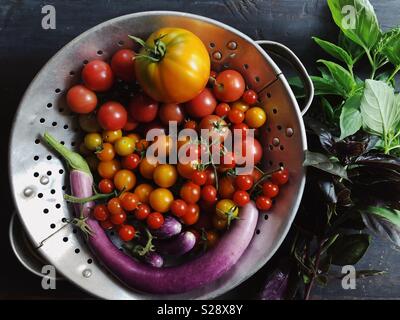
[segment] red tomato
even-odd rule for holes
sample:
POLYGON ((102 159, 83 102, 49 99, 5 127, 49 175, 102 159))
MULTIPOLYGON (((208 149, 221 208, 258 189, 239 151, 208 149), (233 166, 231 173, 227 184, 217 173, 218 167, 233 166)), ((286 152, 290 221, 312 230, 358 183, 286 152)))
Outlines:
POLYGON ((249 89, 250 90, 246 90, 243 95, 242 98, 243 101, 250 105, 252 105, 256 103, 258 99, 258 97, 257 93, 253 90, 249 89))
POLYGON ((214 94, 218 100, 225 102, 233 102, 241 98, 244 92, 245 88, 245 83, 244 79, 240 73, 234 70, 226 70, 220 73, 219 73, 216 79, 216 83, 213 88, 214 94))
POLYGON ((211 70, 210 73, 210 78, 214 78, 214 80, 217 76, 217 72, 213 70, 211 70))
POLYGON ((93 210, 93 215, 97 221, 106 221, 109 217, 109 212, 105 204, 99 204, 95 206, 93 210))
POLYGON ((233 109, 229 111, 228 116, 229 121, 234 124, 238 124, 243 122, 245 118, 245 113, 238 109, 233 109))
POLYGON ((197 126, 198 126, 196 122, 193 120, 187 120, 186 122, 185 120, 184 127, 186 129, 190 129, 197 130, 197 126))
POLYGON ((95 93, 82 85, 75 85, 68 90, 66 100, 67 98, 67 103, 69 107, 73 112, 81 114, 86 114, 92 112, 96 108, 97 104, 97 97, 95 93))
POLYGON ((180 104, 173 103, 170 103, 166 104, 162 104, 159 111, 159 116, 161 121, 164 125, 168 125, 170 120, 171 121, 176 121, 178 125, 179 124, 183 122, 185 116, 183 110, 183 109, 180 104))
POLYGON ((151 212, 151 211, 150 207, 146 204, 142 204, 144 203, 141 204, 140 203, 134 213, 136 219, 141 220, 145 220, 151 212))
POLYGON ((201 199, 207 202, 216 202, 217 200, 217 191, 215 187, 211 185, 205 185, 201 190, 201 199))
POLYGON ((233 178, 230 176, 223 176, 219 181, 219 186, 218 193, 222 199, 231 199, 235 190, 235 188, 233 184, 233 178))
POLYGON ((235 124, 232 127, 233 134, 235 137, 235 130, 239 130, 239 134, 240 132, 242 136, 242 139, 245 139, 249 129, 248 125, 242 122, 241 123, 235 124))
POLYGON ((196 184, 200 186, 204 185, 207 181, 207 173, 206 175, 205 171, 195 170, 197 171, 194 171, 191 177, 191 180, 196 184))
POLYGON ((99 109, 97 115, 97 119, 101 127, 105 130, 109 130, 113 131, 122 129, 125 125, 127 121, 127 111, 119 102, 110 101, 103 104, 99 109))
POLYGON ((124 212, 122 212, 118 214, 113 214, 111 215, 110 220, 114 225, 119 225, 123 224, 126 220, 126 213, 124 212))
POLYGON ((192 182, 187 182, 181 187, 180 191, 180 195, 183 200, 187 203, 190 204, 194 204, 199 201, 200 197, 200 187, 192 182))
POLYGON ((199 206, 196 204, 188 204, 187 213, 183 216, 181 218, 182 222, 187 225, 192 225, 196 223, 198 221, 200 212, 199 206))
POLYGON ((267 211, 271 208, 272 204, 272 202, 270 198, 263 196, 258 196, 256 199, 256 206, 259 210, 263 211, 267 211))
POLYGON ((283 169, 279 171, 272 174, 271 179, 272 182, 278 185, 283 185, 287 183, 289 179, 289 173, 287 169, 283 169))
POLYGON ((164 218, 162 214, 158 212, 153 212, 149 214, 146 220, 148 227, 153 230, 159 229, 163 224, 164 222, 164 218))
POLYGON ((125 131, 131 131, 135 129, 137 128, 135 127, 137 127, 139 123, 136 121, 128 114, 127 121, 125 125, 122 129, 125 131))
POLYGON ((144 123, 148 123, 156 119, 158 112, 158 102, 157 102, 143 93, 140 93, 132 98, 128 108, 130 114, 135 121, 144 123))
POLYGON ((239 207, 241 207, 245 205, 250 202, 250 197, 249 195, 246 191, 240 190, 238 191, 237 191, 233 194, 233 198, 232 198, 235 204, 239 207))
POLYGON ((206 175, 206 181, 205 185, 215 185, 216 181, 215 171, 211 168, 208 168, 205 170, 204 171, 206 175))
POLYGON ((115 189, 115 187, 113 181, 109 179, 102 179, 99 183, 98 187, 100 192, 105 194, 113 192, 115 189))
POLYGON ((131 82, 135 80, 135 51, 128 49, 121 49, 114 54, 111 61, 111 67, 116 77, 128 82, 131 82))
POLYGON ((215 114, 218 116, 223 117, 228 115, 230 110, 230 106, 226 103, 222 103, 218 104, 215 110, 215 114))
POLYGON ((124 241, 129 241, 133 239, 135 237, 136 231, 134 227, 130 225, 123 225, 119 228, 118 232, 120 239, 124 241))
POLYGON ((193 99, 186 103, 185 108, 186 113, 190 116, 196 118, 202 118, 206 116, 211 115, 214 111, 217 105, 217 102, 214 97, 210 89, 205 88, 200 94, 193 99))
POLYGON ((113 229, 114 226, 110 220, 104 220, 106 221, 101 221, 100 224, 102 228, 106 230, 110 230, 113 229))
POLYGON ((130 192, 124 192, 120 197, 121 201, 121 205, 124 210, 128 211, 132 211, 136 209, 137 209, 139 203, 139 199, 138 195, 135 194, 130 192))
POLYGON ((233 152, 227 152, 221 156, 220 161, 220 168, 225 169, 233 169, 236 165, 235 160, 235 156, 233 152))
POLYGON ((263 193, 263 195, 269 198, 273 198, 277 196, 279 192, 279 188, 278 185, 274 184, 270 182, 265 182, 262 187, 263 193))
POLYGON ((254 179, 251 175, 237 175, 235 179, 235 185, 238 189, 246 191, 251 189, 253 185, 254 179))
POLYGON ((108 90, 112 87, 114 80, 114 76, 111 68, 109 64, 103 61, 99 60, 94 60, 85 65, 82 71, 82 78, 84 83, 86 87, 94 91, 102 92, 108 90))
POLYGON ((253 138, 248 138, 242 141, 242 156, 246 158, 249 157, 248 159, 252 159, 250 158, 253 157, 254 165, 258 164, 261 160, 262 158, 262 149, 261 145, 257 139, 253 138), (250 146, 250 152, 251 152, 248 156, 247 154, 247 144, 251 145, 250 146))
POLYGON ((202 119, 199 125, 199 129, 206 129, 212 139, 217 139, 219 136, 219 138, 221 142, 225 140, 225 139, 228 135, 230 130, 226 122, 220 117, 216 115, 208 115, 202 119))
POLYGON ((187 213, 188 205, 184 201, 180 199, 177 199, 172 202, 170 210, 171 210, 172 214, 176 216, 177 217, 181 217, 187 213))
POLYGON ((112 215, 115 215, 120 214, 124 212, 122 208, 120 199, 115 197, 115 198, 110 199, 107 204, 107 208, 112 215))
POLYGON ((133 170, 137 168, 139 164, 141 159, 139 155, 135 153, 133 153, 124 157, 123 156, 121 163, 123 168, 133 170))

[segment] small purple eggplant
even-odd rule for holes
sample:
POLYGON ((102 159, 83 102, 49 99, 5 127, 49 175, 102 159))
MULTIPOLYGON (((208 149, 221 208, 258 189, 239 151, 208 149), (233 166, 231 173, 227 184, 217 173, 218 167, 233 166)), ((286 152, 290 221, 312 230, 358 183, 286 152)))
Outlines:
POLYGON ((171 239, 160 241, 161 240, 156 240, 153 242, 158 252, 162 254, 174 256, 179 256, 183 255, 191 250, 194 246, 196 242, 196 238, 194 234, 190 231, 186 231, 181 233, 177 236, 171 239))
POLYGON ((285 293, 288 287, 289 277, 289 272, 284 267, 276 269, 270 274, 262 291, 260 294, 260 300, 284 300, 285 293))
POLYGON ((181 224, 178 220, 171 216, 166 216, 163 224, 159 229, 152 231, 152 233, 156 238, 161 239, 165 239, 170 238, 177 235, 181 232, 182 228, 181 224))
POLYGON ((148 264, 152 266, 157 268, 161 268, 163 265, 164 261, 162 257, 162 256, 155 252, 148 252, 144 257, 144 261, 148 264))

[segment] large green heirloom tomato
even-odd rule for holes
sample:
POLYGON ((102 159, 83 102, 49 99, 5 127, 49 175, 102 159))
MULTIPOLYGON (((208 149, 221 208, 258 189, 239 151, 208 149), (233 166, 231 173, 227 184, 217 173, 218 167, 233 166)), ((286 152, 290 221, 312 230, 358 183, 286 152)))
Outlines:
POLYGON ((210 73, 210 58, 207 50, 202 41, 190 31, 179 28, 161 28, 150 35, 146 42, 138 38, 131 36, 131 38, 140 43, 143 47, 136 57, 135 65, 136 77, 139 83, 145 92, 156 101, 167 103, 182 103, 191 100, 201 92, 205 87, 208 81, 210 73))

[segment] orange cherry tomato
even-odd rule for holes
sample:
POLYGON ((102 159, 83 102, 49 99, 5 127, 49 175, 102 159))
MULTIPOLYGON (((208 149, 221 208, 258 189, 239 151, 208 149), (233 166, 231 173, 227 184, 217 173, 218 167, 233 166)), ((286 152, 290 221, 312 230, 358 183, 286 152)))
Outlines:
POLYGON ((100 151, 96 152, 96 154, 97 158, 101 161, 111 161, 115 156, 115 152, 112 144, 110 143, 103 143, 102 148, 100 151))
POLYGON ((196 223, 199 219, 200 211, 199 206, 196 204, 188 204, 187 206, 187 210, 186 214, 181 217, 182 222, 187 225, 192 225, 196 223))
POLYGON ((149 184, 140 184, 135 188, 134 193, 137 194, 141 203, 149 203, 149 199, 150 193, 155 189, 149 184))
POLYGON ((180 195, 183 200, 187 203, 190 204, 194 204, 199 201, 201 192, 200 190, 200 186, 197 185, 192 182, 187 182, 181 187, 180 191, 180 195))
POLYGON ((172 186, 176 183, 178 177, 176 168, 172 165, 168 164, 162 164, 158 166, 157 166, 155 170, 154 169, 153 178, 155 183, 159 186, 164 188, 168 188, 172 186))
POLYGON ((156 211, 163 213, 169 211, 174 198, 173 194, 168 189, 164 188, 157 188, 150 193, 149 200, 150 206, 156 211))
POLYGON ((99 174, 102 178, 113 179, 114 176, 120 168, 120 162, 115 159, 114 159, 110 161, 101 161, 98 165, 97 169, 99 174))
POLYGON ((142 159, 139 165, 139 171, 142 176, 147 179, 152 179, 153 177, 154 172, 157 166, 157 163, 155 158, 153 158, 151 159, 146 157, 142 159))
POLYGON ((197 170, 198 161, 196 160, 194 160, 184 164, 179 162, 177 165, 177 168, 179 175, 187 179, 190 179, 195 171, 197 170))
POLYGON ((114 184, 117 190, 122 191, 128 191, 130 190, 135 186, 136 182, 136 178, 135 174, 131 171, 126 169, 122 169, 117 172, 114 176, 114 184))

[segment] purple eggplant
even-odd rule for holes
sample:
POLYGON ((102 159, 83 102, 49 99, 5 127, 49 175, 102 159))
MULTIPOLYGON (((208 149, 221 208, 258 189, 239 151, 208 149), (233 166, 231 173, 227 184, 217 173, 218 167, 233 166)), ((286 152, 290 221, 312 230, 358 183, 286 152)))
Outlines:
POLYGON ((170 238, 179 234, 181 233, 182 227, 181 223, 178 220, 171 216, 166 216, 163 224, 159 229, 152 231, 152 233, 156 238, 161 239, 165 239, 170 238))
MULTIPOLYGON (((134 289, 156 294, 177 294, 200 288, 218 279, 235 265, 248 246, 254 234, 258 218, 258 211, 252 201, 240 209, 240 217, 219 241, 216 246, 196 258, 178 266, 158 268, 137 261, 128 255, 122 252, 114 245, 98 222, 90 215, 91 209, 95 204, 92 200, 84 203, 76 204, 75 211, 78 216, 82 215, 86 218, 86 223, 93 233, 88 237, 88 245, 100 261, 121 281, 134 289)), ((87 198, 93 196, 93 179, 86 161, 78 154, 68 149, 46 132, 43 139, 60 154, 66 161, 70 170, 70 182, 72 195, 78 198, 87 198)))
POLYGON ((260 295, 260 300, 284 300, 285 293, 288 287, 289 277, 289 273, 287 268, 277 268, 270 274, 266 281, 266 283, 260 295))
POLYGON ((163 265, 164 261, 161 255, 153 251, 154 252, 148 252, 144 257, 144 261, 151 266, 158 268, 161 268, 163 265))
POLYGON ((190 231, 186 231, 181 233, 177 236, 171 239, 165 240, 154 240, 153 243, 157 250, 159 252, 164 255, 181 256, 190 251, 194 246, 196 242, 196 238, 194 234, 190 231))

